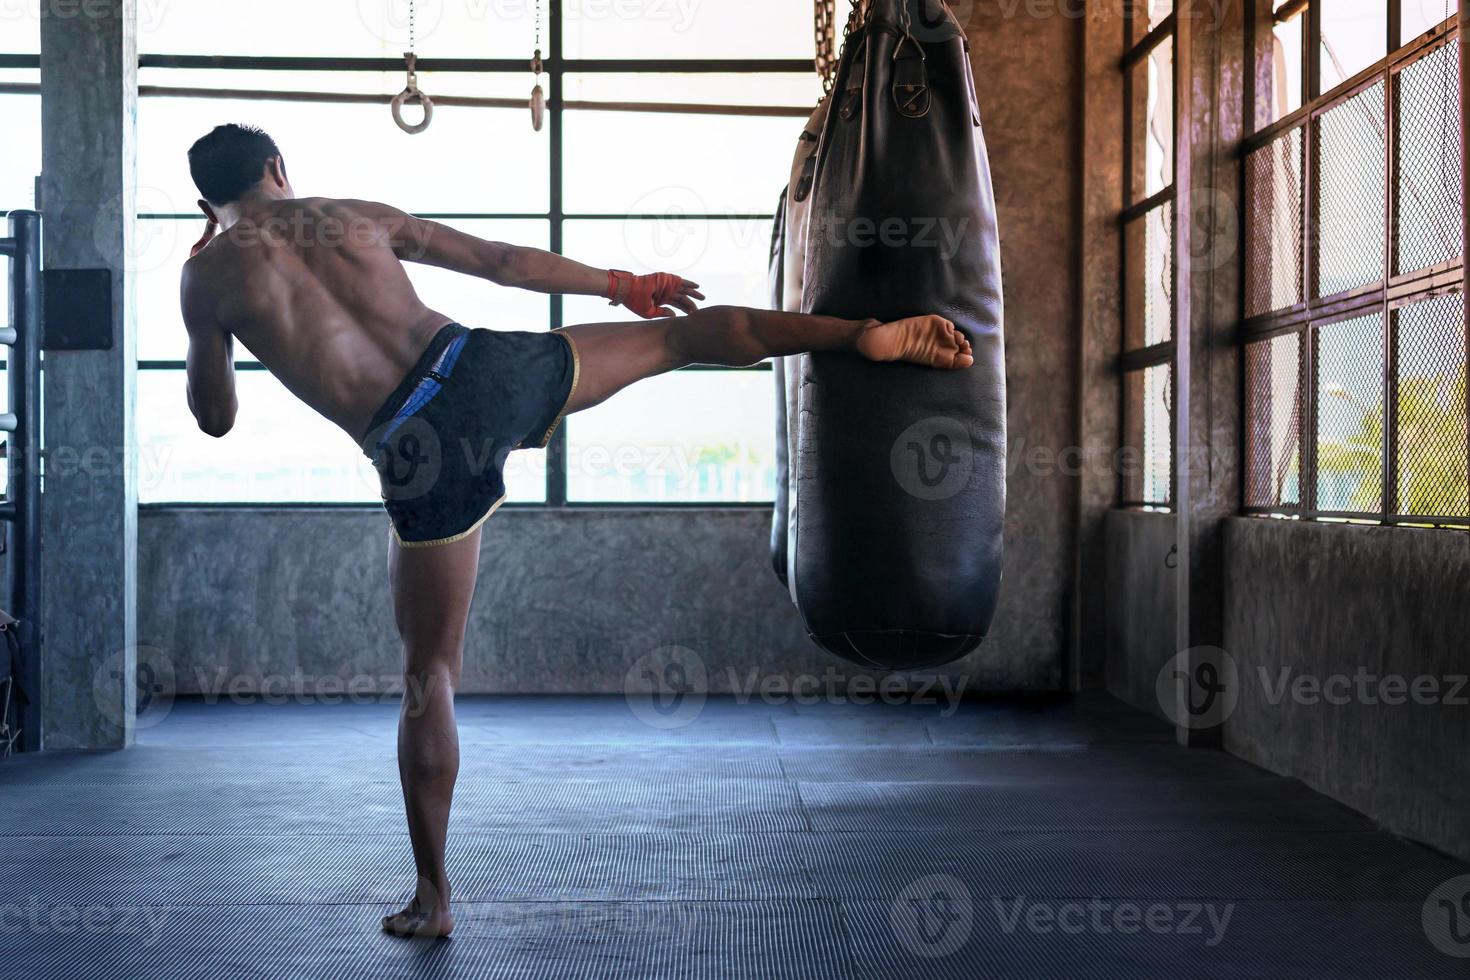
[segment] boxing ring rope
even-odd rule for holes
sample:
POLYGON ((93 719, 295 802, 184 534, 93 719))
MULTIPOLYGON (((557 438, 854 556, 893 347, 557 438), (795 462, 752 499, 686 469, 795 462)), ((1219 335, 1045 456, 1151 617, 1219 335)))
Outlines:
MULTIPOLYGON (((17 622, 4 624, 5 631, 15 630, 19 653, 16 676, 9 669, 11 651, 0 645, 0 655, 6 658, 4 697, 0 729, 10 729, 9 704, 17 703, 20 740, 26 750, 40 747, 25 735, 34 728, 34 712, 24 692, 37 690, 35 672, 39 614, 40 502, 41 489, 39 403, 42 314, 41 277, 41 216, 33 210, 16 210, 8 215, 8 237, 0 238, 0 256, 10 258, 10 305, 8 326, 0 327, 0 344, 11 347, 7 362, 9 411, 0 416, 0 431, 7 434, 4 454, 8 465, 5 500, 0 501, 0 519, 13 525, 4 550, 10 586, 7 609, 17 622)), ((8 748, 17 732, 0 730, 8 748)))

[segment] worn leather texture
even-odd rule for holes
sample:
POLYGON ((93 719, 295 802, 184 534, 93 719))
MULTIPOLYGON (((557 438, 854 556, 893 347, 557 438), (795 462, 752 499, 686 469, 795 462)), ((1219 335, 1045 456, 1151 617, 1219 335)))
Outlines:
POLYGON ((803 311, 843 317, 893 319, 934 312, 953 320, 973 344, 976 365, 965 371, 946 372, 909 365, 875 364, 844 353, 813 353, 796 358, 797 434, 789 449, 795 536, 788 570, 799 609, 814 640, 832 653, 866 666, 908 670, 951 662, 979 647, 990 626, 1000 588, 1005 487, 1006 412, 999 243, 993 192, 964 32, 938 0, 873 0, 866 21, 847 38, 815 160, 802 289, 803 311))
MULTIPOLYGON (((789 184, 783 197, 778 219, 780 242, 779 266, 773 241, 772 270, 773 308, 793 312, 802 312, 810 205, 816 166, 816 153, 831 103, 827 97, 815 108, 803 130, 792 162, 789 184)), ((772 563, 778 577, 788 588, 794 601, 796 597, 792 574, 796 532, 794 470, 790 465, 791 449, 797 445, 798 394, 799 378, 797 357, 774 358, 778 404, 777 413, 778 480, 785 480, 784 488, 778 488, 772 527, 772 563)))
MULTIPOLYGON (((788 567, 789 454, 788 424, 784 358, 772 358, 775 397, 776 445, 776 481, 770 540, 770 552, 773 569, 780 582, 789 588, 788 567)), ((772 310, 784 310, 784 265, 786 257, 786 205, 788 189, 783 191, 775 213, 769 260, 771 295, 770 306, 772 310)))

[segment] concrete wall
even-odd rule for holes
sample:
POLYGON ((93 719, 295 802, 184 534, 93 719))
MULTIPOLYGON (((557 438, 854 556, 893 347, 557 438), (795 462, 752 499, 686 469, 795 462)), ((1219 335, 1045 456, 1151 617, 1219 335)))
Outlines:
MULTIPOLYGON (((1296 778, 1375 819, 1390 830, 1470 858, 1470 786, 1465 779, 1465 748, 1470 741, 1470 533, 1233 518, 1225 522, 1225 650, 1237 669, 1239 698, 1219 729, 1226 750, 1274 772, 1296 778), (1423 685, 1421 698, 1413 697, 1414 683, 1423 685)), ((1165 565, 1174 544, 1174 519, 1169 516, 1117 510, 1106 519, 1108 630, 1107 688, 1128 704, 1164 717, 1154 689, 1160 669, 1175 655, 1174 572, 1165 565)))
POLYGON ((1236 660, 1241 678, 1239 703, 1223 727, 1226 749, 1277 773, 1293 776, 1376 819, 1389 829, 1470 859, 1470 790, 1465 753, 1470 739, 1470 581, 1470 534, 1386 527, 1356 527, 1237 518, 1227 522, 1226 651, 1236 660), (1284 670, 1289 679, 1366 678, 1346 689, 1346 703, 1334 704, 1280 693, 1284 670), (1379 683, 1391 677, 1438 687, 1439 695, 1386 704, 1379 683))
POLYGON ((1156 695, 1157 675, 1175 654, 1175 601, 1177 578, 1171 557, 1175 546, 1175 519, 1172 515, 1134 511, 1114 510, 1105 519, 1107 579, 1096 584, 1108 607, 1106 639, 1106 690, 1125 702, 1162 718, 1166 718, 1156 695))
MULTIPOLYGON (((673 644, 698 653, 712 691, 737 691, 751 672, 789 679, 838 669, 845 678, 862 674, 813 645, 767 560, 768 515, 762 510, 501 510, 486 527, 478 591, 470 623, 462 691, 469 693, 622 692, 626 673, 644 655, 673 644)), ((384 515, 371 509, 147 509, 141 514, 139 628, 140 660, 162 663, 161 682, 183 693, 310 689, 351 679, 365 690, 391 689, 401 664, 386 590, 387 524, 384 515)), ((977 688, 1009 689, 1016 673, 1007 659, 979 657, 950 673, 977 688)))
POLYGON ((1081 19, 1063 15, 1056 6, 1020 7, 987 3, 954 7, 969 14, 968 32, 984 131, 994 174, 1004 282, 1010 450, 1005 573, 997 619, 985 647, 960 664, 983 675, 987 664, 1002 658, 1015 687, 1054 689, 1066 686, 1076 524, 1077 480, 1062 473, 1054 461, 1079 442, 1073 373, 1078 351, 1077 229, 1079 188, 1075 148, 1080 126, 1078 44, 1081 19))

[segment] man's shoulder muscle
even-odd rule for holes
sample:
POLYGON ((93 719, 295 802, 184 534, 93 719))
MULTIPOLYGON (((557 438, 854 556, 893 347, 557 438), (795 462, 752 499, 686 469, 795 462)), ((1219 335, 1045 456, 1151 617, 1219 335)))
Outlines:
POLYGON ((185 261, 181 275, 180 292, 181 308, 186 328, 191 332, 218 328, 215 302, 211 299, 214 293, 213 280, 217 277, 216 264, 219 255, 208 256, 209 248, 185 261))

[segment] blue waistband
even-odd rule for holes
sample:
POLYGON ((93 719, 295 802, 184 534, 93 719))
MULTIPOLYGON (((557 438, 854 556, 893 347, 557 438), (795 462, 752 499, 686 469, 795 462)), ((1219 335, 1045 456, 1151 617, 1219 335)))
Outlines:
POLYGON ((426 369, 422 371, 419 379, 408 396, 379 434, 377 441, 379 446, 388 441, 399 427, 421 410, 438 395, 452 375, 453 371, 468 338, 468 331, 461 328, 426 369))

